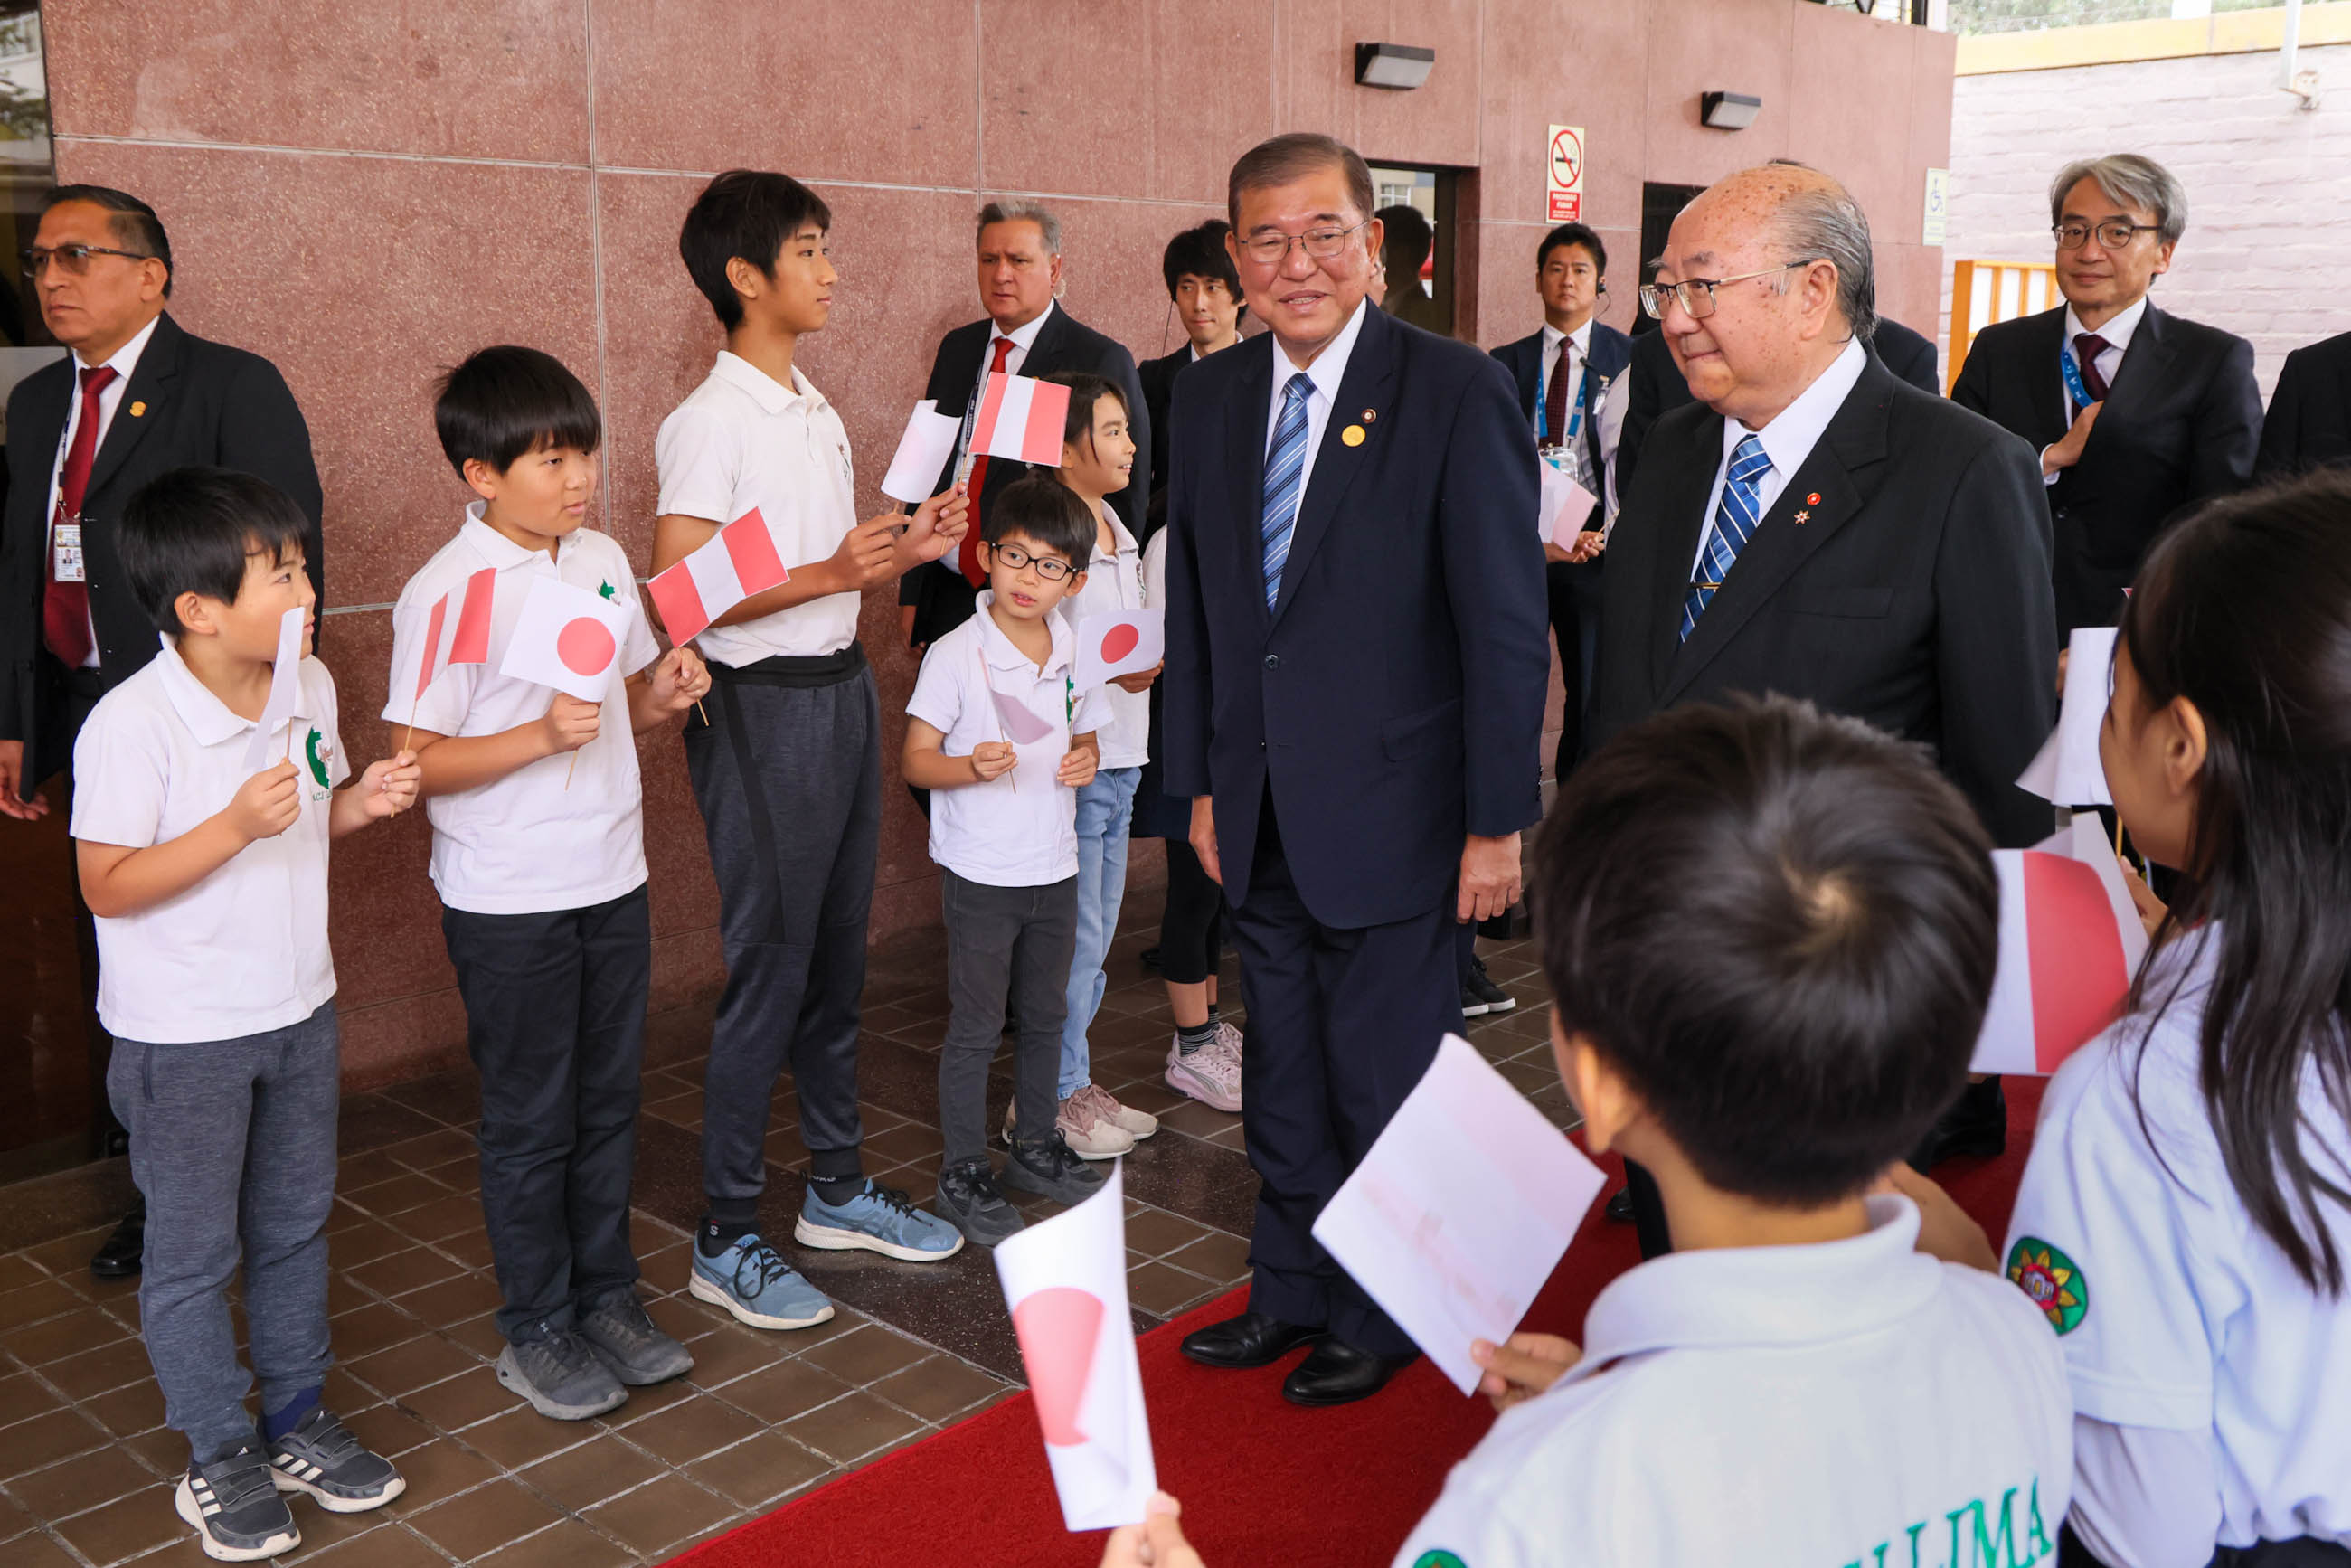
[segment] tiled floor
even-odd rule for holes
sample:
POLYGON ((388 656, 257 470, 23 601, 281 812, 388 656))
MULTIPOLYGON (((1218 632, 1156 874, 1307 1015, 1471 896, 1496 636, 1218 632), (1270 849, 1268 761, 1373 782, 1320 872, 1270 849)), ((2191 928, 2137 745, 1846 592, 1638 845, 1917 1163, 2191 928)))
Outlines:
MULTIPOLYGON (((395 1458, 411 1483, 405 1497, 379 1512, 339 1517, 297 1502, 305 1544, 287 1560, 352 1568, 455 1563, 577 1568, 659 1560, 1003 1398, 1019 1380, 1018 1353, 987 1256, 973 1248, 942 1266, 786 1249, 840 1304, 835 1320, 814 1330, 776 1335, 746 1329, 685 1294, 689 1228, 698 1216, 703 1018, 668 1021, 650 1045, 634 1218, 649 1310, 696 1355, 690 1379, 642 1391, 609 1417, 573 1425, 541 1419, 500 1388, 487 1365, 500 1346, 488 1315, 496 1301, 478 1204, 471 1073, 448 1073, 345 1102, 340 1187, 330 1235, 334 1350, 328 1400, 373 1448, 395 1458)), ((85 1267, 125 1179, 119 1162, 1 1190, 0 1326, 0 1566, 204 1563, 169 1500, 186 1447, 168 1429, 139 1337, 135 1282, 99 1284, 85 1267)), ((1096 1077, 1123 1100, 1164 1115, 1164 1133, 1128 1159, 1130 1287, 1139 1329, 1213 1298, 1243 1278, 1254 1178, 1240 1150, 1239 1120, 1178 1100, 1158 1080, 1171 1024, 1162 987, 1136 956, 1155 937, 1156 895, 1132 900, 1093 1048, 1096 1077)), ((928 1198, 941 1145, 935 1115, 936 1051, 946 1005, 935 940, 878 957, 869 979, 861 1064, 868 1173, 928 1198)), ((1562 1124, 1570 1114, 1545 1051, 1546 994, 1525 944, 1486 945, 1490 971, 1523 1005, 1473 1030, 1479 1049, 1562 1124)), ((777 1098, 766 1226, 785 1236, 800 1200, 800 1148, 788 1082, 777 1098)), ((999 1058, 996 1114, 1010 1092, 999 1058)))

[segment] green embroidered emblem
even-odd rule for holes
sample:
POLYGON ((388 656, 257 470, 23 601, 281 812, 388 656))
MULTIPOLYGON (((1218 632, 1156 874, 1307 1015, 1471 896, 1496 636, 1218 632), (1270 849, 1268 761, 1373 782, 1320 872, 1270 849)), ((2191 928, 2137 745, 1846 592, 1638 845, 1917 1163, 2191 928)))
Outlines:
POLYGON ((2050 1243, 2029 1236, 2020 1238, 2008 1256, 2006 1275, 2040 1308, 2056 1333, 2062 1336, 2074 1330, 2085 1316, 2089 1302, 2085 1278, 2073 1260, 2050 1243))
POLYGON ((609 601, 616 599, 616 587, 609 581, 604 581, 599 591, 601 596, 609 601))
POLYGON ((319 748, 323 737, 321 732, 314 727, 309 730, 305 745, 306 758, 313 778, 320 788, 331 788, 326 766, 319 754, 319 748))
POLYGON ((1413 1568, 1467 1568, 1466 1561, 1453 1552, 1440 1549, 1434 1549, 1424 1553, 1415 1561, 1413 1568))

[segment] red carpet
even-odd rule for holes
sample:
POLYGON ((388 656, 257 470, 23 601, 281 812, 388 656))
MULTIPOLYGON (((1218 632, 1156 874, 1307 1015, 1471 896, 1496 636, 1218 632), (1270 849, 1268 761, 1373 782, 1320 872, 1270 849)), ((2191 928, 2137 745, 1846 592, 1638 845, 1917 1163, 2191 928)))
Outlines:
MULTIPOLYGON (((1484 1435, 1492 1415, 1483 1399, 1465 1399, 1424 1360, 1374 1399, 1332 1411, 1306 1412, 1280 1400, 1280 1373, 1222 1374, 1191 1364, 1177 1351, 1183 1334, 1240 1308, 1238 1291, 1144 1336, 1139 1351, 1161 1485, 1185 1500, 1186 1532, 1212 1568, 1279 1563, 1287 1568, 1352 1568, 1384 1564, 1438 1491, 1447 1469, 1484 1435)), ((1022 1394, 931 1438, 883 1458, 676 1559, 679 1568, 904 1568, 931 1563, 1009 1568, 1095 1568, 1103 1534, 1063 1531, 1031 1403, 1022 1394)), ((1596 1207, 1528 1316, 1527 1328, 1577 1337, 1592 1298, 1639 1258, 1631 1227, 1607 1224, 1596 1207)), ((2042 1081, 2009 1078, 2010 1152, 1995 1161, 1952 1161, 1938 1176, 2000 1246, 2039 1105, 2042 1081)), ((1610 1192, 1620 1185, 1618 1163, 1610 1157, 1610 1192)))

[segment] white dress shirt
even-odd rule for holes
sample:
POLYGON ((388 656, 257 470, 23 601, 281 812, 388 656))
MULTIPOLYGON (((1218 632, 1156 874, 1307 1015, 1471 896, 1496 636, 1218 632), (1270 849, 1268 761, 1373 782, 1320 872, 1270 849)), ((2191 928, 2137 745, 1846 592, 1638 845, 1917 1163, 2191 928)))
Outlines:
POLYGON ((1350 358, 1371 304, 1367 296, 1340 332, 1307 368, 1297 367, 1277 337, 1273 348, 1274 383, 1270 394, 1267 425, 1266 449, 1270 455, 1290 380, 1302 373, 1311 383, 1306 403, 1307 431, 1306 451, 1299 485, 1298 498, 1301 507, 1322 438, 1350 358))
POLYGON ((1758 525, 1814 448, 1827 426, 1851 393, 1865 366, 1868 355, 1859 340, 1852 340, 1832 363, 1801 394, 1760 431, 1751 431, 1740 421, 1725 419, 1722 435, 1722 456, 1709 494, 1692 567, 1693 579, 1705 558, 1734 452, 1748 434, 1759 435, 1772 466, 1758 481, 1758 525))
MULTIPOLYGON (((1573 343, 1573 353, 1570 362, 1562 429, 1548 432, 1543 438, 1551 444, 1566 444, 1565 423, 1573 420, 1581 397, 1583 379, 1588 368, 1593 319, 1589 317, 1572 333, 1562 334, 1547 322, 1542 326, 1540 372, 1536 386, 1536 412, 1533 421, 1539 429, 1541 424, 1562 343, 1573 343)), ((1583 432, 1579 426, 1577 439, 1582 439, 1583 432)))
MULTIPOLYGON (((98 433, 92 454, 103 445, 138 363, 155 329, 161 314, 101 363, 115 370, 116 378, 99 392, 98 433)), ((52 531, 56 521, 65 465, 80 416, 81 402, 80 384, 85 371, 101 367, 86 363, 78 351, 68 356, 75 373, 69 384, 68 416, 54 459, 47 514, 52 531)), ((80 667, 96 669, 100 664, 93 619, 89 637, 91 650, 80 667)), ((52 568, 45 561, 43 581, 48 580, 52 568)))

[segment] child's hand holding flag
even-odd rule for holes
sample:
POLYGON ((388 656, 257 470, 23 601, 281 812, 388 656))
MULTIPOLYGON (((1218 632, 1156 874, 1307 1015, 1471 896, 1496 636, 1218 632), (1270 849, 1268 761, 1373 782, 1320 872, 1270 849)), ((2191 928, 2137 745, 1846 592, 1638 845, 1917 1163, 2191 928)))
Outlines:
POLYGON ((601 705, 558 691, 542 722, 549 756, 576 751, 594 741, 600 733, 601 705))
POLYGON ((691 647, 676 646, 654 665, 649 674, 653 706, 663 715, 674 715, 695 706, 710 690, 711 679, 705 661, 691 647))
POLYGON ((420 796, 422 771, 414 752, 403 749, 390 758, 370 764, 350 792, 355 797, 364 820, 371 821, 392 817, 413 806, 420 796))
POLYGON ((248 843, 277 836, 294 825, 300 814, 299 769, 289 760, 281 760, 253 774, 237 790, 223 814, 231 828, 248 843))
POLYGON ((908 566, 935 561, 956 551, 971 523, 965 485, 958 484, 920 504, 896 543, 908 566))

